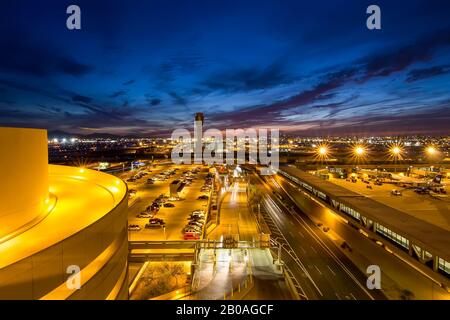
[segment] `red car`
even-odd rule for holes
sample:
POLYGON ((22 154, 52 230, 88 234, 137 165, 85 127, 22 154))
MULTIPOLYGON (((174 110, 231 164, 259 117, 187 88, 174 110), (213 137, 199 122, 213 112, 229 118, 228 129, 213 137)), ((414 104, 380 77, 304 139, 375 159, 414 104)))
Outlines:
POLYGON ((186 232, 184 235, 184 240, 198 240, 200 239, 200 235, 198 233, 192 232, 186 232))

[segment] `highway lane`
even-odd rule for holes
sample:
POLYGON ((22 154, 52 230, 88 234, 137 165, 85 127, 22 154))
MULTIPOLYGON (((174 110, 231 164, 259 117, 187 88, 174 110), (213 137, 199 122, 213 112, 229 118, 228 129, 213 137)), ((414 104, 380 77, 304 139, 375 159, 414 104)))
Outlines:
POLYGON ((265 183, 255 177, 252 181, 260 184, 263 195, 262 204, 267 214, 282 235, 280 242, 287 242, 282 251, 282 259, 291 270, 295 277, 310 299, 345 299, 349 300, 386 299, 382 292, 369 290, 365 287, 366 277, 328 238, 305 214, 297 210, 290 210, 282 204, 272 191, 276 189, 278 194, 283 194, 282 190, 272 183, 265 183))

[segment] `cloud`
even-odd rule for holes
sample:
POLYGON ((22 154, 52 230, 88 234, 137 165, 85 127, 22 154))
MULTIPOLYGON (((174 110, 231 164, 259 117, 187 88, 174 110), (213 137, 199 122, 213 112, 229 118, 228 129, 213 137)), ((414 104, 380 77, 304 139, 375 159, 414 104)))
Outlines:
POLYGON ((187 102, 187 100, 186 99, 175 92, 174 93, 173 91, 168 93, 173 99, 175 104, 186 106, 187 102))
POLYGON ((127 91, 123 90, 119 90, 114 92, 110 95, 108 96, 111 98, 115 98, 126 95, 127 93, 127 91))
POLYGON ((437 76, 449 73, 450 71, 450 66, 448 65, 439 65, 441 66, 436 66, 428 68, 414 69, 412 70, 408 73, 406 81, 408 82, 412 82, 437 76))
POLYGON ((94 68, 89 65, 81 63, 70 57, 63 54, 56 49, 48 46, 37 43, 26 43, 26 37, 19 36, 18 38, 0 38, 0 47, 3 48, 0 52, 0 71, 15 74, 25 74, 40 77, 62 74, 78 77, 93 72, 94 68))
POLYGON ((439 48, 450 45, 450 29, 446 29, 428 35, 412 44, 404 46, 394 51, 365 58, 366 61, 363 61, 363 65, 365 72, 361 80, 366 80, 374 77, 383 76, 389 76, 390 74, 404 70, 413 64, 419 62, 425 62, 431 60, 433 55, 439 48))
POLYGON ((125 82, 121 85, 127 86, 132 84, 135 83, 135 80, 129 80, 125 82))
POLYGON ((152 106, 156 106, 161 104, 162 100, 161 100, 157 98, 154 98, 149 100, 149 104, 152 106))
MULTIPOLYGON (((379 55, 374 55, 366 57, 334 71, 330 71, 319 77, 319 83, 315 85, 310 89, 304 90, 297 94, 273 103, 257 105, 233 111, 214 114, 209 118, 220 123, 228 124, 232 123, 236 126, 249 126, 270 123, 277 123, 281 124, 286 121, 283 114, 284 112, 292 109, 298 112, 298 108, 305 107, 315 103, 321 100, 325 100, 331 98, 335 95, 335 91, 349 84, 355 85, 364 83, 373 78, 380 77, 389 77, 392 73, 403 71, 414 63, 426 61, 430 60, 439 48, 450 45, 450 30, 433 33, 411 45, 404 46, 396 50, 379 55)), ((327 118, 331 118, 340 112, 340 108, 334 108, 334 110, 329 112, 327 118)), ((427 73, 425 72, 415 72, 416 76, 422 76, 427 73)), ((245 77, 236 77, 236 79, 245 79, 245 77)), ((428 72, 438 72, 439 70, 433 70, 428 72)), ((271 79, 267 84, 272 84, 271 79)), ((230 84, 229 88, 234 88, 230 84)), ((255 83, 264 83, 259 81, 255 83)), ((254 88, 258 86, 250 86, 254 88)))
POLYGON ((296 78, 286 73, 283 66, 279 63, 274 63, 265 68, 256 67, 227 71, 213 74, 200 84, 210 90, 222 90, 228 92, 249 91, 254 90, 265 89, 284 84, 292 83, 296 78))
POLYGON ((76 95, 72 97, 72 101, 77 102, 86 103, 90 103, 92 100, 92 98, 80 95, 76 95))

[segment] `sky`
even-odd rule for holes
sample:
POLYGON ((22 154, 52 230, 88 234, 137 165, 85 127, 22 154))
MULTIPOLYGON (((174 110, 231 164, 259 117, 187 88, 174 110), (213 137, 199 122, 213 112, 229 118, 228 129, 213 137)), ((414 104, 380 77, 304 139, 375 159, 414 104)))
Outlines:
POLYGON ((165 136, 179 128, 193 129, 193 117, 196 112, 205 112, 205 127, 221 129, 278 128, 282 133, 308 136, 343 135, 399 135, 414 134, 449 135, 450 119, 450 0, 410 1, 318 0, 313 1, 261 0, 198 0, 64 1, 2 0, 0 10, 0 126, 31 127, 77 134, 109 133, 118 135, 165 136), (81 30, 67 30, 66 25, 66 7, 76 3, 81 9, 81 30), (369 30, 366 26, 366 7, 376 3, 381 9, 381 30, 369 30))

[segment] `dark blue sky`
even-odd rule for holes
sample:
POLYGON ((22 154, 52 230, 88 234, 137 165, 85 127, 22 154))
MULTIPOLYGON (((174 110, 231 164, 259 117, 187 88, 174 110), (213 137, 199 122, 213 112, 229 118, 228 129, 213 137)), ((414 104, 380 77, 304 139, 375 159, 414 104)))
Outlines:
POLYGON ((217 128, 273 127, 306 135, 440 133, 449 134, 450 112, 450 1, 323 1, 263 1, 239 0, 131 1, 43 1, 2 0, 0 10, 0 125, 44 128, 84 134, 99 132, 146 135, 166 134, 179 127, 192 128, 193 113, 203 111, 208 125, 217 128), (71 4, 80 5, 82 13, 82 31, 66 30, 66 7, 71 4), (382 11, 382 30, 369 31, 366 27, 366 9, 369 4, 378 4, 382 11))

